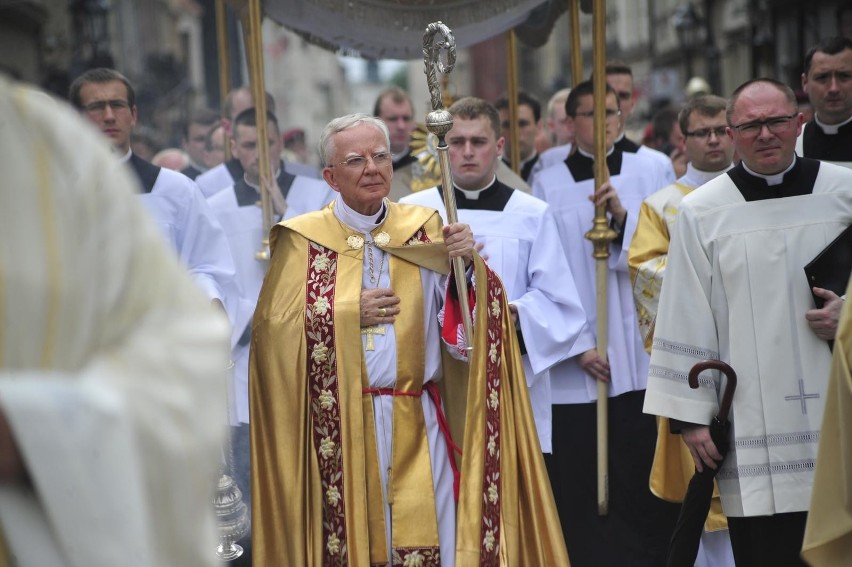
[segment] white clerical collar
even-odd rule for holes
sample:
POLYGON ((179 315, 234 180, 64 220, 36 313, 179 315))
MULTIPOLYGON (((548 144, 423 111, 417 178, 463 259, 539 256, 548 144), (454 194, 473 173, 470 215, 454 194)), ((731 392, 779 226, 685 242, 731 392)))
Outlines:
POLYGON ((454 183, 454 187, 465 195, 465 197, 471 200, 478 200, 481 194, 481 192, 491 187, 495 183, 496 179, 496 173, 492 178, 484 187, 474 190, 467 190, 463 189, 454 183))
POLYGON ((818 126, 822 129, 825 134, 830 135, 836 135, 841 127, 852 122, 852 115, 844 121, 840 123, 831 125, 821 122, 817 114, 814 115, 814 120, 818 126))
POLYGON ((717 177, 731 168, 732 164, 718 171, 706 171, 697 169, 691 162, 687 164, 687 171, 677 182, 692 187, 698 187, 717 177))
POLYGON ((122 163, 126 163, 130 158, 132 154, 132 149, 128 149, 128 151, 123 156, 119 158, 119 162, 122 163))
MULTIPOLYGON (((580 148, 578 144, 577 149, 577 151, 582 155, 590 159, 594 160, 594 155, 589 153, 580 148)), ((613 152, 615 148, 614 144, 612 147, 610 147, 606 154, 607 157, 611 155, 613 152)))
POLYGON ((761 178, 765 180, 769 186, 780 185, 783 181, 784 175, 791 170, 795 165, 796 161, 795 156, 790 164, 784 171, 771 175, 767 175, 754 172, 743 162, 742 164, 747 173, 755 177, 761 178))
POLYGON ((625 130, 624 132, 623 130, 616 138, 614 142, 617 143, 618 143, 623 139, 625 138, 626 134, 625 130))
POLYGON ((369 233, 377 227, 380 219, 384 218, 386 207, 385 199, 382 201, 382 205, 377 213, 370 215, 363 215, 353 210, 344 203, 342 195, 338 192, 334 208, 335 214, 340 221, 352 229, 366 234, 369 233))

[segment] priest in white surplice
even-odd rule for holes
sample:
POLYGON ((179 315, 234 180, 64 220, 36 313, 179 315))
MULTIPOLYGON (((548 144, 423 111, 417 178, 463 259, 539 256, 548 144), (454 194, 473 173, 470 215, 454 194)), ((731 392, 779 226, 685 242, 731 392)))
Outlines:
POLYGON ((216 542, 211 493, 220 452, 225 414, 225 367, 228 359, 227 320, 208 303, 179 266, 134 193, 137 187, 131 172, 117 162, 99 135, 71 109, 0 78, 0 163, 9 189, 0 193, 0 412, 0 563, 27 567, 112 567, 120 565, 214 567, 216 542), (21 458, 11 470, 5 466, 16 452, 21 458))
POLYGON ((134 154, 130 146, 130 135, 136 124, 137 112, 133 85, 116 70, 100 68, 86 71, 73 82, 69 90, 69 100, 111 140, 115 154, 135 172, 141 185, 141 199, 159 227, 163 235, 189 271, 196 282, 213 302, 222 303, 233 322, 235 315, 237 290, 234 278, 234 268, 224 233, 195 183, 183 174, 155 166, 134 154))
POLYGON ((561 516, 572 565, 658 565, 662 563, 679 507, 656 498, 649 490, 648 481, 656 438, 656 421, 641 413, 649 359, 638 330, 626 255, 642 201, 660 187, 654 183, 653 164, 640 153, 623 152, 613 145, 619 122, 619 102, 613 89, 608 86, 606 101, 609 182, 602 187, 596 199, 608 205, 608 213, 619 236, 611 245, 608 274, 608 338, 607 361, 600 358, 596 351, 596 269, 590 241, 584 238, 594 218, 594 182, 592 153, 594 147, 592 83, 588 81, 574 87, 566 103, 566 112, 575 129, 575 146, 566 161, 537 173, 533 185, 533 194, 548 203, 555 217, 566 256, 587 318, 587 325, 573 346, 570 359, 551 368, 553 405, 553 452, 548 459, 551 481, 561 516), (607 518, 599 517, 596 498, 595 443, 597 380, 609 382, 610 478, 611 507, 607 518))
POLYGON ((813 288, 827 303, 817 310, 802 268, 852 222, 852 172, 840 167, 795 156, 794 147, 803 122, 793 92, 785 85, 769 79, 757 79, 740 86, 730 98, 727 115, 730 134, 742 163, 688 195, 681 203, 672 239, 658 313, 644 411, 677 420, 697 468, 716 467, 721 458, 705 426, 718 411, 718 385, 708 374, 698 390, 691 390, 685 380, 690 367, 704 358, 728 361, 739 377, 730 418, 733 424, 731 448, 717 476, 736 562, 743 565, 789 565, 797 562, 809 503, 831 354, 825 340, 833 338, 842 299, 830 291, 813 288))
MULTIPOLYGON (((234 373, 230 392, 233 460, 233 475, 246 501, 250 501, 248 370, 251 319, 269 262, 256 258, 265 237, 263 232, 258 155, 257 117, 255 108, 249 108, 237 116, 232 127, 232 154, 241 164, 244 174, 234 185, 213 195, 207 202, 226 234, 236 270, 240 293, 239 311, 235 321, 237 341, 233 346, 234 373)), ((274 165, 277 194, 272 193, 275 219, 280 220, 318 210, 331 201, 333 192, 324 181, 290 174, 283 167, 280 160, 274 165)), ((273 158, 279 155, 282 147, 277 118, 269 112, 267 125, 269 155, 273 158)))
MULTIPOLYGON (((550 454, 552 429, 549 367, 571 356, 571 348, 585 325, 585 316, 559 238, 555 220, 546 203, 501 183, 496 177, 496 169, 503 149, 504 139, 500 134, 500 117, 493 106, 481 99, 468 97, 455 102, 448 110, 454 116, 453 129, 446 135, 453 177, 459 220, 470 225, 487 261, 503 281, 518 330, 525 371, 542 451, 550 454)), ((442 189, 432 188, 404 198, 399 202, 417 204, 433 208, 446 218, 442 189)))
MULTIPOLYGON (((630 245, 628 258, 639 324, 647 352, 651 350, 654 326, 658 308, 659 294, 665 274, 670 238, 674 228, 675 216, 683 198, 707 182, 722 174, 730 168, 733 155, 733 141, 727 136, 726 99, 713 95, 703 95, 691 98, 679 112, 678 125, 685 138, 684 146, 688 162, 686 174, 676 182, 657 191, 642 203, 637 226, 630 245)), ((678 434, 671 432, 668 419, 658 418, 657 445, 650 483, 652 492, 663 499, 679 502, 683 500, 694 471, 691 455, 678 434)), ((722 512, 719 497, 714 497, 694 567, 721 567, 734 564, 727 528, 727 521, 722 512)))
POLYGON ((797 141, 797 155, 830 162, 847 167, 852 168, 852 39, 841 37, 834 37, 822 41, 808 52, 805 58, 802 85, 814 110, 814 119, 803 127, 802 132, 797 141))

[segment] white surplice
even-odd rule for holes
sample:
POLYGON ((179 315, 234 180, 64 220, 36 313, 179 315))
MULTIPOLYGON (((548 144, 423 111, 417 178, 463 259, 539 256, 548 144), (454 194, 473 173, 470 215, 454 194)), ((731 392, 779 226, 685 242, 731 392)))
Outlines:
POLYGON ((852 171, 822 162, 811 194, 747 202, 728 174, 717 177, 683 199, 675 225, 659 307, 644 411, 692 423, 708 424, 718 411, 718 377, 702 376, 699 390, 691 390, 685 380, 691 366, 704 359, 720 359, 730 364, 739 376, 731 412, 732 446, 717 477, 725 515, 739 517, 803 511, 808 509, 830 360, 829 348, 808 326, 804 313, 813 307, 813 298, 802 268, 852 222, 852 171))
MULTIPOLYGON (((555 220, 547 204, 527 194, 514 190, 504 209, 499 211, 458 208, 458 221, 470 225, 477 243, 485 244, 482 253, 503 282, 509 302, 517 307, 519 323, 527 353, 522 358, 534 416, 542 449, 546 453, 552 452, 552 405, 549 369, 568 357, 574 342, 585 325, 585 317, 570 269, 561 246, 555 220)), ((407 196, 401 202, 421 205, 436 209, 445 220, 446 212, 438 187, 407 196)))
MULTIPOLYGON (((553 404, 589 403, 597 399, 597 382, 580 367, 577 355, 596 346, 596 261, 592 256, 592 243, 583 236, 591 228, 595 209, 589 198, 594 192, 594 179, 575 180, 563 162, 539 172, 533 184, 533 194, 549 204, 555 217, 564 249, 587 319, 587 324, 568 355, 573 357, 551 368, 553 404)), ((610 182, 617 190, 623 207, 628 211, 622 244, 611 244, 607 275, 608 337, 607 357, 611 368, 610 397, 646 388, 648 358, 638 328, 627 262, 627 254, 642 201, 656 190, 656 177, 647 175, 655 166, 639 153, 622 152, 621 172, 611 172, 610 182)))
MULTIPOLYGON (((256 205, 240 206, 232 185, 229 189, 218 192, 208 200, 209 207, 224 230, 236 270, 236 278, 239 289, 239 302, 238 313, 235 319, 235 331, 238 341, 233 347, 234 375, 232 397, 233 403, 231 419, 232 424, 249 423, 248 390, 248 374, 249 342, 239 341, 252 317, 267 268, 269 262, 257 259, 257 253, 263 248, 262 209, 256 205)), ((296 176, 291 185, 286 197, 287 208, 282 220, 306 213, 318 210, 333 199, 333 191, 324 181, 296 176)))
POLYGON ((216 541, 211 497, 225 423, 225 367, 228 359, 227 322, 207 302, 163 243, 162 236, 133 192, 137 185, 129 170, 119 164, 97 132, 68 107, 0 79, 0 157, 8 190, 0 191, 0 410, 6 415, 31 483, 0 483, 0 528, 15 564, 23 567, 214 566, 216 541))

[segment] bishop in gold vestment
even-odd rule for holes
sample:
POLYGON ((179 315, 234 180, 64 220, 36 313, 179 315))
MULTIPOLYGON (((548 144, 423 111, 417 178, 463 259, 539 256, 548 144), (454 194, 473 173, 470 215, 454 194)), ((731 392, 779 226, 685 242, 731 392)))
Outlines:
POLYGON ((384 125, 362 114, 332 121, 324 175, 340 196, 324 210, 288 220, 273 229, 271 266, 262 290, 254 320, 250 374, 253 492, 253 554, 262 565, 568 565, 567 556, 537 440, 512 322, 499 278, 480 260, 474 260, 475 312, 474 350, 469 366, 440 353, 441 335, 449 345, 457 340, 453 302, 444 303, 444 284, 449 268, 448 257, 458 232, 442 232, 440 216, 429 208, 394 204, 385 199, 391 174, 384 125), (378 329, 365 327, 365 287, 391 288, 399 303, 378 308, 378 317, 393 313, 378 329), (459 475, 454 475, 450 462, 454 453, 459 475))

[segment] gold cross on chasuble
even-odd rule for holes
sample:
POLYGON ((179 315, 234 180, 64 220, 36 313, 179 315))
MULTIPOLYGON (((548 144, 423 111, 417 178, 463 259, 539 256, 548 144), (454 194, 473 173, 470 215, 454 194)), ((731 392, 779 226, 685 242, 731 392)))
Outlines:
POLYGON ((375 351, 374 335, 380 335, 384 336, 386 334, 385 325, 373 325, 375 326, 366 327, 361 329, 361 334, 366 336, 367 338, 365 350, 370 351, 375 351))

